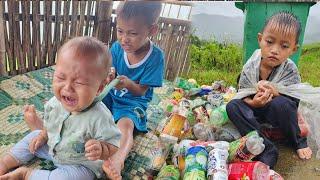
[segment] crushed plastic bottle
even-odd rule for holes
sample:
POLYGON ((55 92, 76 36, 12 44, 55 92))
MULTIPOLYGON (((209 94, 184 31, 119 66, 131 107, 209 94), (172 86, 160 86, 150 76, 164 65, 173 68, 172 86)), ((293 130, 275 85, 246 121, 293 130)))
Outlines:
POLYGON ((254 135, 249 137, 248 138, 246 141, 246 147, 248 151, 252 154, 256 156, 257 155, 261 154, 265 148, 265 145, 263 143, 264 140, 258 135, 254 135))
POLYGON ((222 105, 212 110, 212 112, 210 114, 209 119, 210 117, 209 123, 215 127, 220 127, 227 123, 229 119, 226 111, 226 105, 224 105, 226 104, 222 105))
POLYGON ((248 161, 263 152, 265 146, 263 143, 263 138, 262 138, 258 135, 257 131, 252 131, 245 136, 237 140, 230 143, 229 154, 229 162, 248 161))

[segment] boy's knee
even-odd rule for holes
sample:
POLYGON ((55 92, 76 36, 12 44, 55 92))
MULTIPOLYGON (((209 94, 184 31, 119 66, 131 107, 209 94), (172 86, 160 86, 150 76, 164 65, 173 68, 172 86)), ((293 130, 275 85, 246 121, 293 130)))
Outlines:
POLYGON ((294 101, 293 101, 286 97, 282 96, 277 96, 279 97, 275 97, 270 103, 270 107, 274 109, 276 112, 281 113, 285 113, 293 111, 297 111, 297 107, 294 101))
POLYGON ((121 118, 117 123, 118 126, 121 131, 121 132, 126 131, 133 131, 134 129, 134 124, 132 120, 130 118, 124 117, 125 118, 121 118))
POLYGON ((242 100, 240 99, 235 99, 231 100, 230 102, 228 102, 226 106, 226 110, 228 114, 236 111, 239 107, 239 106, 242 102, 242 100))

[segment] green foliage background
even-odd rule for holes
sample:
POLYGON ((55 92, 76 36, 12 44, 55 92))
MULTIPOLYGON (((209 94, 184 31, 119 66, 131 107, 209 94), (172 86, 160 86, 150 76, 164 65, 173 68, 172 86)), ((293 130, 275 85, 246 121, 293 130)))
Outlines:
MULTIPOLYGON (((191 62, 191 69, 188 75, 184 76, 186 78, 192 78, 197 80, 198 84, 203 84, 210 85, 216 80, 224 80, 227 84, 236 87, 237 82, 237 78, 241 71, 243 65, 242 56, 242 48, 240 45, 236 44, 219 43, 219 42, 212 40, 207 41, 201 40, 196 36, 191 36, 190 54, 191 62)), ((301 56, 299 60, 298 66, 300 73, 303 82, 308 82, 314 86, 320 86, 320 42, 318 43, 303 46, 303 51, 301 56)))

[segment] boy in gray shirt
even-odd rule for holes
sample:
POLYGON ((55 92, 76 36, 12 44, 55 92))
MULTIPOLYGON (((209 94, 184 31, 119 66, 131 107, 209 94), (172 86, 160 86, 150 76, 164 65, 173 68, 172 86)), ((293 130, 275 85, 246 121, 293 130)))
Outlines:
POLYGON ((101 102, 96 102, 95 99, 102 91, 108 82, 107 73, 111 65, 111 58, 102 42, 90 37, 78 37, 72 39, 62 46, 58 53, 56 67, 53 79, 53 90, 55 96, 48 101, 45 105, 43 130, 36 130, 27 135, 12 148, 10 152, 0 159, 0 178, 9 179, 91 179, 103 177, 102 164, 104 159, 106 159, 116 152, 120 143, 120 132, 114 122, 111 114, 107 107, 101 102), (42 170, 34 170, 26 167, 19 167, 34 158, 35 156, 53 161, 57 167, 54 171, 42 170), (7 173, 10 169, 18 167, 15 171, 7 173))

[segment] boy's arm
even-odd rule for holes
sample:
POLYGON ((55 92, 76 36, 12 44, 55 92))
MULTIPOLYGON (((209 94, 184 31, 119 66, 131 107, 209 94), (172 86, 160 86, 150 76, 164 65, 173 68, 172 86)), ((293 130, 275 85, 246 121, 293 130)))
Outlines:
POLYGON ((126 88, 134 95, 139 96, 143 96, 146 92, 148 90, 148 86, 146 85, 141 85, 131 80, 127 77, 122 75, 123 76, 118 76, 118 77, 120 80, 119 84, 115 87, 118 89, 126 88))

